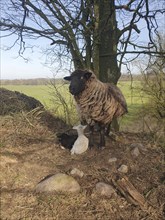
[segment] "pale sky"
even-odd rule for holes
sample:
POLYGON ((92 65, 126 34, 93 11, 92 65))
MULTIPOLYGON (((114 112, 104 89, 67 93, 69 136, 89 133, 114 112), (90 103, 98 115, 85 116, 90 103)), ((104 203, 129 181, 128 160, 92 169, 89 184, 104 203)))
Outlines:
MULTIPOLYGON (((29 42, 32 44, 38 46, 33 49, 33 51, 29 50, 25 50, 24 56, 28 58, 30 62, 26 62, 23 58, 19 57, 18 58, 19 45, 16 45, 11 49, 7 51, 2 50, 7 46, 7 47, 11 46, 14 42, 15 37, 14 36, 10 36, 10 37, 0 39, 1 43, 0 52, 1 52, 0 61, 0 75, 1 79, 19 79, 40 78, 53 78, 51 77, 61 78, 69 74, 69 71, 65 70, 57 73, 55 68, 49 65, 44 65, 46 58, 41 52, 41 51, 42 50, 38 48, 45 48, 50 45, 51 42, 49 40, 45 40, 44 38, 29 42)), ((145 28, 143 27, 145 26, 143 22, 139 22, 138 25, 142 32, 141 32, 139 40, 143 41, 147 41, 147 37, 145 28)), ((164 25, 164 19, 158 19, 160 20, 159 25, 162 26, 164 25)), ((161 18, 164 18, 164 16, 161 16, 161 18)), ((27 39, 25 43, 28 43, 27 39)), ((132 72, 137 72, 137 70, 135 71, 132 72)), ((55 65, 57 66, 57 62, 55 65)))
MULTIPOLYGON (((28 62, 23 59, 23 58, 18 56, 19 46, 17 45, 12 48, 11 49, 6 51, 2 49, 5 46, 9 46, 9 42, 14 42, 14 35, 13 37, 7 38, 2 38, 1 41, 1 59, 0 57, 1 63, 0 67, 1 69, 1 79, 21 79, 42 78, 51 78, 55 77, 57 78, 61 78, 69 74, 69 71, 56 72, 56 69, 52 67, 49 65, 45 66, 46 57, 42 54, 40 49, 39 48, 35 48, 34 47, 33 52, 30 50, 26 50, 23 55, 24 57, 28 58, 28 62)), ((48 42, 44 42, 43 38, 43 42, 38 45, 41 47, 46 48, 46 45, 49 45, 48 42)), ((33 43, 36 44, 36 41, 33 43)), ((59 64, 54 64, 57 65, 59 64)))
POLYGON ((43 78, 51 77, 52 76, 52 72, 50 72, 50 69, 46 67, 41 63, 41 59, 39 59, 40 55, 41 54, 36 53, 34 54, 30 54, 31 58, 31 61, 27 62, 23 59, 24 58, 18 57, 16 58, 18 51, 15 49, 13 49, 9 51, 1 51, 1 79, 11 79, 30 78, 34 78, 38 77, 43 78))
MULTIPOLYGON (((47 48, 47 46, 50 46, 50 41, 43 38, 42 39, 38 38, 35 42, 31 40, 25 40, 26 42, 36 46, 33 50, 34 51, 28 50, 25 51, 24 56, 29 58, 29 62, 26 62, 23 58, 19 57, 18 58, 19 45, 15 45, 11 50, 5 51, 3 50, 5 46, 9 47, 14 43, 14 39, 16 39, 16 37, 12 36, 9 37, 0 39, 0 78, 3 79, 18 79, 41 78, 51 78, 55 76, 56 77, 60 78, 66 76, 64 75, 68 75, 69 71, 65 70, 66 71, 62 70, 62 71, 57 73, 56 69, 55 68, 58 64, 59 63, 55 63, 53 68, 51 65, 44 65, 46 58, 41 52, 40 48, 47 48)), ((146 33, 146 25, 144 21, 144 20, 138 22, 138 27, 141 31, 138 41, 148 42, 148 37, 146 33)), ((165 21, 164 16, 164 15, 159 14, 156 16, 158 16, 157 20, 160 27, 164 27, 160 30, 164 30, 165 21)), ((160 6, 158 3, 157 5, 159 8, 162 3, 160 3, 160 6)), ((133 70, 133 72, 137 72, 134 69, 133 70)), ((134 37, 136 39, 138 35, 134 37)), ((155 3, 154 6, 155 8, 155 3)))
MULTIPOLYGON (((29 50, 25 50, 24 57, 28 58, 28 62, 21 57, 18 56, 19 46, 17 45, 15 46, 11 49, 6 51, 2 49, 6 46, 10 46, 9 43, 14 42, 14 37, 9 37, 11 38, 2 38, 1 41, 1 58, 0 56, 1 64, 0 66, 1 70, 1 79, 19 79, 40 78, 50 78, 54 77, 55 74, 57 78, 58 77, 62 77, 67 74, 65 73, 56 73, 56 71, 50 65, 49 67, 44 64, 46 59, 39 48, 34 48, 33 51, 29 50)), ((48 42, 43 42, 44 43, 40 44, 41 48, 43 44, 44 48, 48 42)))

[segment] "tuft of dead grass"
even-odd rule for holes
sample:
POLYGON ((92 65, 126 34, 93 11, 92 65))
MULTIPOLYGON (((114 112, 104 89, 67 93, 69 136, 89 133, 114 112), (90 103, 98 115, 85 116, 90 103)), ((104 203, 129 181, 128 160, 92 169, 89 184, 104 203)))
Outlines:
POLYGON ((67 126, 63 126, 63 122, 58 121, 55 127, 55 117, 54 123, 50 122, 51 126, 48 126, 49 120, 45 123, 42 119, 42 112, 33 112, 29 113, 21 113, 11 116, 1 117, 0 124, 1 128, 1 155, 4 162, 0 164, 1 168, 0 176, 1 182, 1 220, 7 219, 11 220, 20 219, 42 219, 53 220, 88 219, 92 220, 96 219, 105 220, 112 219, 116 220, 121 219, 136 219, 134 220, 145 219, 150 220, 163 219, 163 210, 165 194, 164 177, 164 156, 162 150, 159 146, 155 146, 150 137, 143 134, 127 133, 123 132, 116 134, 116 140, 107 139, 107 145, 105 149, 99 150, 95 147, 84 154, 71 156, 69 151, 61 149, 57 143, 55 133, 58 129, 59 122, 59 128, 65 130, 67 126), (95 193, 95 184, 100 181, 111 184, 113 175, 121 164, 125 164, 129 167, 128 178, 140 193, 142 193, 153 208, 152 210, 141 210, 140 207, 131 205, 116 189, 117 196, 111 198, 101 197, 95 193), (46 194, 37 194, 34 190, 37 183, 47 175, 60 172, 70 174, 70 170, 76 167, 85 173, 84 178, 75 177, 81 186, 81 192, 78 194, 56 193, 46 194), (147 151, 140 154, 138 158, 133 158, 130 152, 130 144, 140 142, 146 147, 147 151), (108 163, 109 158, 116 157, 118 162, 112 163, 108 163))

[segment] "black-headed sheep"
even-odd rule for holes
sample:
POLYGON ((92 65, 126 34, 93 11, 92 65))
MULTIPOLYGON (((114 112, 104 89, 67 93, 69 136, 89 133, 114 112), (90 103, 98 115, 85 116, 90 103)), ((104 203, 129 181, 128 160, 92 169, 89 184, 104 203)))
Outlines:
POLYGON ((112 122, 113 118, 117 118, 121 116, 127 112, 127 105, 124 97, 118 87, 113 84, 108 83, 104 83, 97 79, 94 73, 90 71, 86 70, 80 70, 76 70, 69 76, 64 77, 64 79, 70 81, 69 91, 74 97, 77 105, 77 109, 79 113, 81 122, 86 122, 90 127, 91 132, 90 139, 90 144, 93 145, 93 126, 97 123, 100 129, 100 147, 105 146, 105 127, 109 125, 112 122))

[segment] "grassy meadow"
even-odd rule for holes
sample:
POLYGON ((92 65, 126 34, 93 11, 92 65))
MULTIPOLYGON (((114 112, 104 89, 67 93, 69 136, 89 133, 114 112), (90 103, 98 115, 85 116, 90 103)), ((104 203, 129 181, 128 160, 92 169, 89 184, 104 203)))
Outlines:
MULTIPOLYGON (((75 121, 75 117, 76 112, 74 108, 74 105, 73 100, 71 96, 68 91, 68 86, 67 84, 61 85, 63 84, 57 84, 55 88, 53 86, 49 85, 5 85, 1 87, 14 91, 18 91, 23 93, 29 96, 31 96, 39 100, 46 108, 50 110, 55 114, 59 116, 64 118, 65 120, 67 119, 65 110, 64 106, 68 105, 67 106, 67 111, 70 111, 71 115, 71 123, 72 125, 75 121), (65 100, 67 100, 66 103, 65 102, 64 104, 65 100), (62 102, 63 104, 60 103, 62 102)), ((138 118, 138 114, 139 110, 143 107, 147 100, 147 99, 141 91, 141 82, 139 81, 132 81, 134 82, 126 81, 121 81, 117 84, 123 93, 126 99, 128 105, 128 109, 129 113, 127 115, 120 119, 120 123, 122 127, 123 126, 131 124, 138 118)))

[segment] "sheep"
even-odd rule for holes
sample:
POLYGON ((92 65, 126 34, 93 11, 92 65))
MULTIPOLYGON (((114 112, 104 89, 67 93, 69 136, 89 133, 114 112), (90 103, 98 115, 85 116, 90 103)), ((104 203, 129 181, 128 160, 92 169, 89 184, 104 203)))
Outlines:
POLYGON ((63 147, 70 150, 71 150, 73 146, 73 145, 76 140, 78 136, 76 133, 76 135, 72 134, 74 135, 70 135, 66 133, 59 133, 61 134, 57 134, 58 141, 59 141, 62 146, 63 149, 63 147))
POLYGON ((74 96, 77 106, 77 110, 80 117, 81 123, 85 123, 89 125, 90 131, 90 142, 91 147, 93 144, 93 129, 95 124, 97 124, 99 128, 100 136, 100 142, 98 147, 105 147, 105 128, 107 128, 114 118, 117 118, 128 112, 127 111, 127 105, 124 97, 122 93, 119 88, 115 85, 110 83, 104 83, 97 79, 95 74, 92 71, 86 70, 77 69, 69 76, 64 77, 65 80, 70 81, 69 89, 70 93, 74 96))
POLYGON ((87 150, 88 148, 89 141, 87 137, 84 134, 84 128, 85 130, 86 126, 84 126, 80 124, 80 125, 72 127, 74 128, 72 129, 76 129, 78 133, 78 137, 73 146, 71 150, 71 155, 76 154, 81 154, 87 150))

